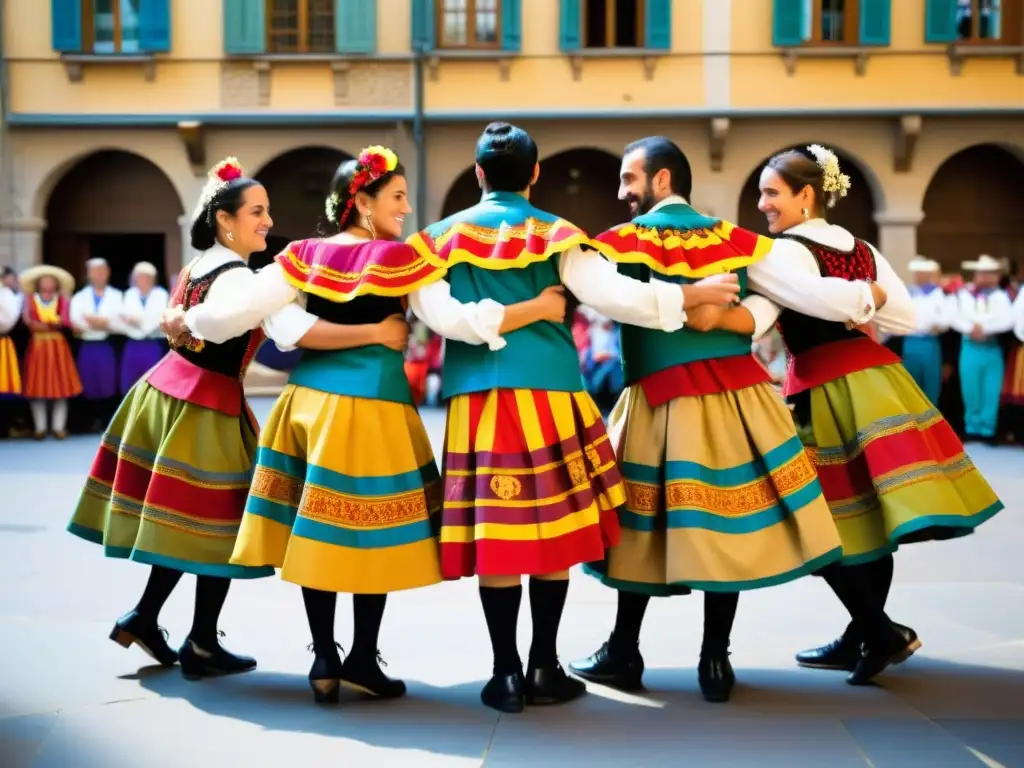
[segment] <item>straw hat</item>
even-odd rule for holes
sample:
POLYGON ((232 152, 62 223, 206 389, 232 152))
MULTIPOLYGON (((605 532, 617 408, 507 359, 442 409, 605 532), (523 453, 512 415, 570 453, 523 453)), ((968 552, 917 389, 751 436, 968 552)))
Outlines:
POLYGON ((64 269, 51 265, 38 265, 22 271, 19 276, 19 281, 23 292, 27 294, 34 293, 39 280, 44 277, 49 276, 57 280, 60 292, 69 297, 74 292, 75 281, 72 275, 64 269))
POLYGON ((913 273, 928 273, 942 271, 940 266, 936 261, 919 256, 910 261, 909 266, 909 271, 913 273))
POLYGON ((982 254, 977 260, 962 262, 961 267, 964 271, 980 272, 1002 272, 1006 270, 1005 260, 998 260, 986 254, 982 254))

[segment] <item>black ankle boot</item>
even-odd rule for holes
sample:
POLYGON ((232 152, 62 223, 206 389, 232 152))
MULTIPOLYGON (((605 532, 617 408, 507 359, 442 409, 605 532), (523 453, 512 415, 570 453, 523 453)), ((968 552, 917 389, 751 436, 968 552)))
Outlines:
POLYGON ((702 650, 698 667, 698 683, 705 701, 716 703, 727 702, 730 698, 732 690, 735 684, 735 674, 730 662, 728 651, 712 651, 702 650))
POLYGON ((163 666, 173 666, 178 660, 178 653, 167 644, 167 631, 157 625, 156 620, 147 620, 134 610, 117 620, 110 634, 110 639, 127 648, 134 644, 138 645, 142 650, 163 666))
POLYGON ((342 675, 342 663, 339 651, 344 652, 340 645, 336 643, 325 648, 320 648, 312 645, 307 648, 315 653, 314 661, 308 676, 309 683, 316 703, 337 703, 340 698, 340 679, 342 675))
POLYGON ((645 668, 643 658, 636 646, 628 651, 616 648, 610 641, 604 643, 592 656, 569 664, 569 668, 572 673, 585 680, 628 692, 643 691, 642 676, 645 668))
POLYGON ((884 626, 869 635, 869 639, 862 644, 860 659, 846 680, 848 684, 857 686, 870 684, 871 680, 891 665, 905 661, 921 644, 913 630, 886 622, 884 626), (909 636, 902 630, 908 630, 909 636))
POLYGON ((354 654, 347 656, 341 668, 339 678, 340 684, 350 689, 375 698, 386 699, 394 699, 402 697, 406 692, 406 684, 401 680, 389 678, 381 669, 381 665, 387 666, 378 651, 373 654, 354 654))
POLYGON ((530 666, 526 672, 524 691, 526 704, 533 706, 553 705, 567 702, 578 698, 586 693, 586 687, 583 682, 568 676, 557 660, 554 665, 541 668, 530 666))
POLYGON ((481 700, 484 705, 501 712, 513 714, 522 712, 525 707, 525 698, 524 693, 525 683, 523 674, 520 670, 509 674, 494 674, 481 691, 481 700))
MULTIPOLYGON (((218 642, 211 648, 204 648, 189 637, 179 650, 179 661, 181 665, 183 677, 190 680, 198 680, 202 678, 242 673, 256 668, 257 664, 256 660, 250 657, 231 653, 218 642)), ((220 637, 225 634, 220 632, 220 637)))

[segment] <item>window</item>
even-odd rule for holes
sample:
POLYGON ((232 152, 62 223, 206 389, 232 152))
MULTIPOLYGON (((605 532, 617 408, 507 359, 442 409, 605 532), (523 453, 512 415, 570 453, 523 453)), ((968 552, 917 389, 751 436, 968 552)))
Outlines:
POLYGON ((335 53, 335 0, 267 0, 266 5, 267 53, 335 53))
POLYGON ((858 7, 858 0, 804 0, 805 6, 803 17, 804 23, 803 38, 805 42, 818 43, 857 44, 859 40, 858 7))
POLYGON ((91 50, 94 54, 140 53, 139 0, 86 0, 83 9, 83 19, 85 50, 91 50))
POLYGON ((998 41, 1002 39, 1003 17, 1003 0, 957 0, 956 19, 956 32, 958 40, 973 42, 998 41))
POLYGON ((638 48, 644 46, 644 4, 643 0, 583 0, 582 17, 583 42, 583 48, 638 48))
POLYGON ((437 5, 438 35, 439 47, 448 49, 455 48, 497 48, 500 40, 500 0, 438 0, 437 5))

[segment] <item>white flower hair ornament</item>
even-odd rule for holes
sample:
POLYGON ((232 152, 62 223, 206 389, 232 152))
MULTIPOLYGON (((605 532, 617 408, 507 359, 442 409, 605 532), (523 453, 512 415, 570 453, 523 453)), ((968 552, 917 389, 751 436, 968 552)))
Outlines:
POLYGON ((822 188, 827 197, 826 203, 829 208, 835 207, 838 200, 846 196, 852 184, 848 175, 841 173, 838 157, 830 150, 820 145, 814 144, 806 148, 814 157, 818 166, 822 169, 823 175, 822 188))
POLYGON ((192 218, 194 222, 204 215, 209 217, 210 213, 207 209, 213 198, 231 182, 244 176, 244 171, 236 157, 228 157, 211 168, 208 174, 208 179, 201 192, 192 218))
POLYGON ((328 221, 333 223, 337 223, 337 219, 338 207, 340 203, 340 197, 338 193, 334 192, 326 198, 325 205, 325 214, 328 221))

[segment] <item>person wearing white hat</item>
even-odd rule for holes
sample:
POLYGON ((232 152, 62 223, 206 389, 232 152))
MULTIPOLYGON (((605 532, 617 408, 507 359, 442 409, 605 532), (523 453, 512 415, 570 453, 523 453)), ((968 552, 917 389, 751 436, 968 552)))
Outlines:
POLYGON ((962 270, 975 273, 973 281, 959 291, 951 300, 950 326, 962 335, 959 369, 965 412, 965 435, 967 440, 995 442, 999 409, 1005 367, 1004 352, 998 336, 1012 329, 1014 322, 1012 306, 1009 296, 999 285, 1005 264, 988 255, 981 255, 977 260, 961 263, 962 270))
POLYGON ((913 280, 908 290, 914 305, 917 318, 917 330, 904 338, 902 355, 904 366, 931 402, 938 404, 942 385, 942 353, 939 336, 948 329, 947 304, 946 297, 938 281, 941 271, 939 264, 932 260, 919 256, 910 262, 909 267, 913 280))
POLYGON ((148 262, 138 262, 131 273, 132 286, 125 292, 118 324, 119 329, 127 338, 122 355, 120 375, 120 392, 125 395, 142 376, 160 360, 167 351, 167 345, 160 327, 160 318, 168 303, 169 293, 161 286, 156 285, 158 272, 155 266, 148 262))
POLYGON ((91 258, 86 263, 87 285, 73 295, 70 304, 70 318, 73 329, 81 340, 76 359, 77 368, 82 381, 84 398, 91 408, 90 418, 94 431, 102 431, 117 408, 117 377, 118 365, 117 354, 110 338, 111 332, 118 332, 117 323, 121 313, 123 297, 121 291, 109 286, 110 269, 107 261, 101 258, 91 258))

